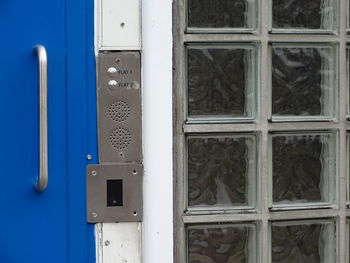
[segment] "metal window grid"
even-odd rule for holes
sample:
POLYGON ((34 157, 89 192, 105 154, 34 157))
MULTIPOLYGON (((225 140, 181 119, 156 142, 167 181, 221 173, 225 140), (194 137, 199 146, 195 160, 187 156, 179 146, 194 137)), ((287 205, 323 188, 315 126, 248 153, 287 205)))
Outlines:
POLYGON ((240 222, 257 221, 261 224, 259 239, 260 248, 257 252, 261 263, 268 263, 270 255, 269 224, 272 220, 337 218, 337 239, 336 262, 349 262, 349 239, 348 218, 350 218, 350 211, 347 207, 348 165, 347 133, 350 129, 350 124, 347 120, 348 108, 348 87, 346 46, 350 41, 348 16, 349 4, 347 0, 339 0, 337 5, 338 21, 337 34, 270 34, 270 19, 269 0, 259 0, 258 31, 236 34, 201 33, 193 34, 186 33, 186 0, 174 0, 173 5, 173 72, 174 138, 174 256, 174 262, 186 262, 186 224, 225 222, 240 222), (186 74, 185 59, 185 45, 189 42, 195 43, 259 42, 261 47, 258 64, 260 64, 258 101, 259 117, 257 122, 244 123, 186 124, 184 119, 185 99, 185 92, 184 83, 186 74), (185 212, 185 172, 186 162, 185 135, 195 133, 210 133, 213 132, 260 132, 259 153, 258 195, 259 209, 256 213, 191 214, 185 212), (268 146, 269 131, 297 131, 299 130, 338 130, 339 136, 338 161, 338 205, 336 209, 321 209, 269 212, 269 155, 268 146), (338 99, 336 104, 337 118, 335 122, 324 122, 320 121, 308 122, 269 122, 269 106, 270 102, 269 87, 269 69, 265 66, 269 60, 269 46, 271 42, 338 43, 339 47, 338 76, 339 76, 338 99))

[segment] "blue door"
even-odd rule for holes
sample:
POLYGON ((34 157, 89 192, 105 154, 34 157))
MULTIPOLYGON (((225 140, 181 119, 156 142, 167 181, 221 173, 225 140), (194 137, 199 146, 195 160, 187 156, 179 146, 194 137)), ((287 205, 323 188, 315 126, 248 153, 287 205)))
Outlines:
MULTIPOLYGON (((0 263, 37 263, 94 262, 93 228, 86 223, 85 168, 88 162, 92 163, 95 159, 94 127, 95 117, 94 109, 93 20, 93 0, 5 0, 0 2, 0 47, 1 51, 0 78, 1 100, 0 104, 1 122, 0 136, 1 140, 0 169, 1 186, 0 193, 0 263), (46 190, 36 191, 34 187, 38 180, 40 167, 46 160, 40 158, 40 132, 40 126, 45 118, 39 114, 39 78, 45 83, 45 69, 38 70, 40 58, 35 51, 35 45, 42 45, 46 50, 48 63, 47 68, 47 114, 48 184, 46 190), (92 154, 93 160, 87 160, 86 154, 92 154)), ((45 188, 45 181, 38 182, 45 188)), ((40 65, 45 68, 45 62, 40 65)))

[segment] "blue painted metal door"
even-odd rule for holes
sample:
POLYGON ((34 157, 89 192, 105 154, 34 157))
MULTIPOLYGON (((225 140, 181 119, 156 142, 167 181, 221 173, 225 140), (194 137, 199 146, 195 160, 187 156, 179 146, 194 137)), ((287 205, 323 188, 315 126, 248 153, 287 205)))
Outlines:
POLYGON ((93 132, 94 120, 87 120, 86 103, 93 100, 93 59, 93 22, 92 1, 78 0, 0 0, 0 47, 1 51, 0 78, 0 106, 1 120, 0 137, 1 141, 0 160, 0 263, 35 263, 94 262, 92 227, 86 224, 85 213, 85 178, 86 154, 95 152, 94 144, 89 141, 93 132), (33 47, 39 44, 46 46, 48 59, 48 143, 49 179, 47 191, 38 194, 33 187, 39 173, 39 125, 38 60, 33 47))

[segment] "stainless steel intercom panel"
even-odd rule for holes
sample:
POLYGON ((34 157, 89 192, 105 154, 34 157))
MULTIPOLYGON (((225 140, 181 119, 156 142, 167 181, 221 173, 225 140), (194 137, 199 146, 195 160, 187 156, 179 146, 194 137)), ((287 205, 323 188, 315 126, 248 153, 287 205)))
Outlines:
POLYGON ((98 103, 98 116, 99 126, 98 133, 99 155, 100 162, 141 162, 142 157, 141 140, 141 121, 142 117, 141 104, 141 88, 140 84, 141 78, 140 71, 141 67, 140 52, 104 52, 98 54, 97 68, 98 66, 98 83, 97 87, 98 103))
POLYGON ((100 164, 98 165, 89 165, 87 169, 87 198, 88 222, 94 223, 99 222, 127 222, 142 221, 142 189, 143 167, 139 164, 100 164))
POLYGON ((141 78, 141 61, 139 52, 100 52, 97 57, 97 84, 98 134, 99 164, 87 166, 87 218, 89 223, 104 222, 137 222, 142 221, 142 208, 143 204, 142 185, 143 180, 142 151, 142 134, 141 78))

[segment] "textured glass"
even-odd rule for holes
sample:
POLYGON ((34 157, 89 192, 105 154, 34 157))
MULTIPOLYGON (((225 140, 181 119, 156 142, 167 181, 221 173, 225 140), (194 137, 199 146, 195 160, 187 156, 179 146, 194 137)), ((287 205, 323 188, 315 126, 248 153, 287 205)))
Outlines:
POLYGON ((333 24, 334 0, 272 0, 272 6, 273 20, 272 25, 274 29, 288 29, 311 30, 333 30, 333 24))
POLYGON ((250 194, 254 189, 247 188, 254 188, 254 180, 256 176, 256 139, 254 135, 249 136, 222 137, 188 137, 188 204, 190 208, 234 208, 234 206, 243 206, 252 205, 253 201, 250 194))
POLYGON ((324 202, 328 203, 333 201, 332 197, 335 193, 334 183, 336 176, 336 170, 335 166, 336 158, 336 145, 334 133, 311 133, 307 134, 292 135, 286 134, 277 134, 272 137, 272 151, 273 169, 272 173, 273 181, 273 204, 287 204, 324 202))
POLYGON ((271 249, 272 257, 272 263, 330 263, 335 262, 335 226, 334 221, 330 220, 322 222, 318 220, 314 221, 307 221, 273 222, 271 228, 272 245, 271 249))
POLYGON ((214 0, 188 0, 188 28, 209 28, 213 29, 224 28, 251 28, 255 27, 255 0, 222 0, 218 1, 214 0))
POLYGON ((252 46, 245 48, 232 46, 220 47, 192 47, 188 48, 188 111, 189 119, 204 119, 212 117, 216 119, 225 118, 251 118, 255 112, 255 52, 252 46))
POLYGON ((243 224, 241 225, 222 225, 200 226, 192 226, 188 228, 188 263, 253 263, 257 261, 255 260, 257 251, 255 246, 256 244, 255 224, 243 224))
POLYGON ((273 116, 282 117, 294 116, 301 117, 310 117, 325 116, 330 118, 334 116, 334 93, 336 89, 334 86, 336 75, 334 67, 333 47, 310 47, 306 46, 302 47, 289 47, 275 45, 272 49, 272 112, 273 116))

